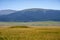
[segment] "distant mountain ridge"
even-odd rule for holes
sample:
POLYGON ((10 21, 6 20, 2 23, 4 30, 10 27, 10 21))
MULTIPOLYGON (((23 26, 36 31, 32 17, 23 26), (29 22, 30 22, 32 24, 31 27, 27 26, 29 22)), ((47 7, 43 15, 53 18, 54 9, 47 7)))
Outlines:
POLYGON ((2 21, 7 22, 5 21, 12 22, 18 22, 16 21, 20 22, 18 21, 23 22, 28 22, 33 21, 31 22, 36 21, 60 21, 60 10, 56 10, 46 9, 36 8, 32 8, 30 9, 26 9, 14 12, 10 14, 6 15, 0 16, 0 21, 2 21))
POLYGON ((7 9, 5 10, 0 10, 0 15, 6 15, 10 14, 14 12, 16 12, 16 10, 13 10, 7 9))

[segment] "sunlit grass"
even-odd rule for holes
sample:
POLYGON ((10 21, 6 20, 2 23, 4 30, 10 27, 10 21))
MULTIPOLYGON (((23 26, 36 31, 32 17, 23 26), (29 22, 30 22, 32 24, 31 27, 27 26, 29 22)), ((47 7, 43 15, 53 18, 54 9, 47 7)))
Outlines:
MULTIPOLYGON (((0 40, 60 40, 60 28, 51 28, 43 27, 45 28, 41 27, 37 27, 27 28, 18 28, 20 27, 19 25, 17 29, 16 27, 17 27, 16 25, 14 29, 14 27, 12 28, 8 27, 10 28, 0 28, 0 40)), ((22 27, 22 26, 21 25, 21 27, 22 27)), ((26 26, 25 25, 25 27, 26 27, 26 26)), ((52 27, 53 27, 53 26, 52 25, 52 27)))

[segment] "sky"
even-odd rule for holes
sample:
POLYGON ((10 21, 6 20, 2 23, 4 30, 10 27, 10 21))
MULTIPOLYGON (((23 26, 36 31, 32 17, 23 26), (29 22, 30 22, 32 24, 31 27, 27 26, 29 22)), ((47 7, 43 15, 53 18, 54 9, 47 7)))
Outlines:
POLYGON ((10 9, 15 10, 20 10, 32 8, 38 8, 49 9, 60 10, 60 0, 0 0, 0 10, 10 9))

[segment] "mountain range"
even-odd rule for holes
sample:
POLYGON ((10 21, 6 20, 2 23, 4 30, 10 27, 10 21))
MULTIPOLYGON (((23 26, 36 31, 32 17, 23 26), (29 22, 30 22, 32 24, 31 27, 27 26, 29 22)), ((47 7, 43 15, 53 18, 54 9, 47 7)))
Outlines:
POLYGON ((56 10, 48 9, 34 8, 30 8, 32 9, 26 9, 18 11, 12 10, 10 11, 6 10, 2 10, 2 13, 0 10, 0 21, 3 22, 27 22, 40 21, 60 21, 60 10, 56 10), (6 11, 8 12, 5 12, 6 11), (1 15, 2 14, 4 15, 1 15), (6 14, 8 15, 5 15, 6 14))
POLYGON ((0 15, 7 15, 17 11, 8 9, 6 10, 0 10, 0 15))

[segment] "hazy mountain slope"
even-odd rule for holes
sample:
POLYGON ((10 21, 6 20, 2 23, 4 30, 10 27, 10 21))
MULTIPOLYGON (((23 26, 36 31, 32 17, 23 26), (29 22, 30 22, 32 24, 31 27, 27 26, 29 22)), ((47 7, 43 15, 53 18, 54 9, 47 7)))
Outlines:
POLYGON ((16 11, 14 10, 6 9, 8 10, 0 10, 0 15, 7 15, 16 11))
POLYGON ((60 10, 56 10, 46 9, 34 8, 30 9, 26 9, 19 11, 16 12, 8 15, 2 16, 0 17, 0 21, 25 21, 23 22, 28 21, 60 21, 60 10))

